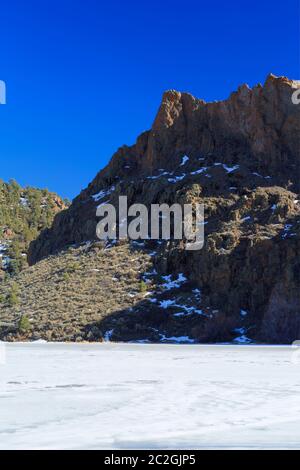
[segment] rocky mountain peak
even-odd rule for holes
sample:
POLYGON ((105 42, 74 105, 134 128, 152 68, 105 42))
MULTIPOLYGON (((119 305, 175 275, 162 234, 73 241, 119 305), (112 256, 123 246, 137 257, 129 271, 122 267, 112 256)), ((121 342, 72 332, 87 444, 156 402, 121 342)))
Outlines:
MULTIPOLYGON (((299 176, 300 172, 300 107, 292 103, 292 94, 300 84, 287 78, 269 75, 263 85, 259 84, 252 88, 243 84, 225 100, 207 103, 188 94, 172 90, 165 92, 152 128, 139 136, 135 145, 121 147, 85 190, 75 199, 70 207, 56 216, 51 227, 44 230, 29 248, 29 264, 34 265, 20 280, 20 285, 29 284, 25 277, 42 270, 47 279, 54 278, 53 290, 63 280, 59 278, 60 264, 70 256, 70 250, 78 250, 74 255, 82 271, 80 279, 76 277, 77 268, 70 267, 76 289, 84 291, 84 299, 95 305, 92 287, 81 287, 83 280, 91 277, 88 266, 96 260, 95 250, 99 252, 99 261, 107 255, 109 261, 94 267, 93 272, 101 272, 101 290, 97 299, 101 313, 101 325, 96 324, 96 331, 114 331, 113 338, 119 340, 147 339, 158 342, 162 338, 186 335, 196 341, 231 341, 238 333, 243 341, 249 337, 271 342, 291 342, 300 336, 299 260, 300 220, 299 176), (185 251, 185 240, 142 240, 137 244, 116 242, 107 247, 96 241, 97 205, 109 202, 117 208, 120 195, 127 195, 128 205, 141 202, 148 207, 152 204, 201 202, 205 208, 205 242, 203 248, 194 252, 185 251), (119 295, 125 301, 109 310, 103 301, 107 296, 107 282, 114 253, 116 257, 112 267, 117 273, 146 256, 152 268, 137 269, 134 275, 135 282, 142 281, 141 288, 154 284, 146 299, 133 293, 133 304, 126 301, 127 285, 119 295)), ((90 316, 83 319, 82 338, 95 338, 102 335, 84 327, 90 316)), ((40 312, 40 308, 34 304, 36 293, 33 289, 30 311, 40 312)), ((81 316, 83 305, 80 300, 72 313, 81 316)), ((52 309, 60 318, 61 312, 58 303, 52 309)))

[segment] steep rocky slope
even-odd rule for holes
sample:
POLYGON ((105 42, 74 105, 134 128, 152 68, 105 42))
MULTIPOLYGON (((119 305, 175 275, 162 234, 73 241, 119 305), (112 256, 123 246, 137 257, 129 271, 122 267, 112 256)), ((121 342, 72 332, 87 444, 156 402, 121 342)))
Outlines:
MULTIPOLYGON (((32 266, 28 272, 29 278, 46 264, 50 276, 52 263, 63 260, 62 251, 71 245, 77 246, 96 239, 96 209, 99 204, 109 201, 117 207, 119 195, 127 195, 129 204, 139 202, 146 204, 199 202, 205 204, 205 244, 202 250, 191 252, 185 250, 185 241, 144 241, 139 248, 138 257, 151 256, 152 269, 136 274, 136 282, 145 283, 148 295, 143 299, 133 296, 134 302, 115 304, 115 293, 109 288, 97 293, 97 301, 104 305, 108 297, 114 304, 113 308, 102 307, 89 321, 86 316, 80 328, 80 338, 97 339, 87 332, 86 327, 92 323, 99 329, 98 339, 109 335, 116 340, 139 340, 166 341, 178 339, 184 341, 230 341, 237 337, 243 342, 249 338, 269 342, 289 342, 300 338, 300 320, 299 283, 300 271, 299 248, 300 212, 299 198, 300 150, 300 107, 292 103, 291 96, 300 84, 283 77, 278 78, 270 75, 263 86, 259 85, 251 89, 244 84, 224 102, 206 103, 187 94, 174 91, 166 92, 151 130, 142 134, 134 146, 120 148, 108 165, 74 201, 69 209, 57 215, 51 228, 44 231, 30 246, 29 261, 32 266)), ((111 268, 119 273, 123 271, 122 256, 129 265, 137 254, 132 252, 132 245, 117 244, 110 249, 115 253, 111 268)), ((41 304, 26 303, 27 294, 23 294, 23 305, 33 325, 41 310, 41 304)), ((50 323, 53 303, 43 293, 40 303, 46 304, 50 323)), ((36 292, 31 280, 25 289, 34 298, 36 292)), ((99 261, 99 267, 105 279, 109 267, 99 261)), ((12 314, 11 307, 5 303, 6 322, 12 314)), ((80 301, 72 312, 76 316, 84 304, 80 301)), ((79 294, 83 288, 78 276, 75 281, 79 294)), ((85 301, 92 305, 92 288, 85 301)), ((78 263, 84 265, 84 258, 79 254, 78 263)), ((23 277, 16 281, 24 289, 23 277)), ((71 299, 67 288, 63 297, 71 299)), ((73 323, 68 311, 66 322, 73 323)), ((121 297, 125 295, 127 287, 123 287, 121 297)), ((92 242, 88 250, 95 250, 92 242)), ((35 328, 27 334, 34 335, 35 328)), ((19 334, 10 332, 13 338, 19 334)))

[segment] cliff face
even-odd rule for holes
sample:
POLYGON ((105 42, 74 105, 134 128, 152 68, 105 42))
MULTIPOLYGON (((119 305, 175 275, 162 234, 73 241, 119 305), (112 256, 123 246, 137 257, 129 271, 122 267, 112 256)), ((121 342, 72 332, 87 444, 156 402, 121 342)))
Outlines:
POLYGON ((283 78, 278 80, 273 76, 269 76, 264 86, 257 85, 252 91, 247 85, 243 85, 224 102, 208 103, 198 100, 188 94, 169 91, 163 96, 163 101, 149 136, 145 157, 140 164, 147 170, 155 168, 162 164, 172 167, 176 166, 176 161, 170 162, 174 154, 195 152, 205 155, 211 153, 229 163, 243 162, 253 166, 259 171, 267 171, 275 174, 283 171, 287 177, 295 162, 295 156, 299 154, 299 113, 296 106, 291 103, 291 91, 298 85, 293 82, 283 78))
MULTIPOLYGON (((169 242, 161 245, 155 266, 162 272, 169 273, 183 272, 201 289, 207 305, 228 317, 238 318, 241 312, 248 312, 250 320, 248 327, 254 328, 256 337, 268 341, 289 341, 300 335, 299 284, 299 220, 300 131, 300 107, 292 103, 292 94, 300 84, 287 78, 270 75, 263 86, 258 85, 252 89, 243 85, 225 101, 206 103, 188 94, 175 91, 166 91, 151 130, 142 134, 133 146, 120 148, 110 162, 75 200, 69 209, 57 215, 51 228, 45 231, 30 245, 29 260, 31 265, 71 244, 76 244, 95 239, 96 209, 100 199, 92 197, 102 191, 103 199, 117 205, 118 196, 126 194, 130 203, 138 202, 146 203, 203 202, 206 208, 205 247, 197 253, 187 252, 180 243, 169 242)), ((194 325, 195 335, 204 340, 211 340, 213 335, 203 331, 194 325)), ((118 338, 123 338, 121 328, 118 338)))

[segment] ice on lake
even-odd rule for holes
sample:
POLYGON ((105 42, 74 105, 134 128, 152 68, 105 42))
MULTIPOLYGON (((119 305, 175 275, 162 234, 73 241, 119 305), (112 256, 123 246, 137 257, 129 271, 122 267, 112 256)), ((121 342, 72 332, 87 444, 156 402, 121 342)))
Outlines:
POLYGON ((199 448, 300 448, 300 361, 291 361, 294 349, 286 347, 228 346, 119 344, 10 344, 6 345, 6 362, 0 365, 0 449, 62 449, 199 448))

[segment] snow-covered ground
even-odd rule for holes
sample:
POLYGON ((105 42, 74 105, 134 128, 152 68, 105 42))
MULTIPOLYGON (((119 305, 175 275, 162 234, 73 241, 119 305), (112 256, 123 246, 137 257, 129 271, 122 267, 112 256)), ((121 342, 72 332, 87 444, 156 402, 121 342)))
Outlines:
POLYGON ((94 345, 46 344, 6 344, 6 364, 0 366, 0 449, 52 449, 106 448, 111 449, 151 448, 300 448, 300 361, 292 361, 295 350, 288 347, 170 345, 104 344, 94 345))

